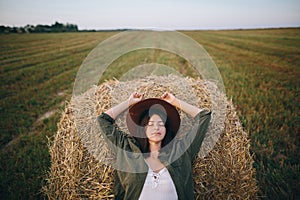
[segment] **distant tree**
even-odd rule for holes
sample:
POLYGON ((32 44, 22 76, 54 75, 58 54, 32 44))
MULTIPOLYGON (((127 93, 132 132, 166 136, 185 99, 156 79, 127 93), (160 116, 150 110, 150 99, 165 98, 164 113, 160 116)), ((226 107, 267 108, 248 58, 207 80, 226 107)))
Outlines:
POLYGON ((25 26, 24 29, 25 33, 29 33, 34 32, 35 28, 33 25, 29 25, 29 24, 25 26))
POLYGON ((2 25, 0 27, 0 33, 5 33, 7 31, 7 27, 2 25))
POLYGON ((51 26, 52 32, 65 32, 65 30, 66 30, 64 25, 62 23, 56 22, 54 22, 56 23, 51 26))
POLYGON ((78 31, 78 26, 73 24, 68 24, 67 22, 66 28, 68 32, 74 32, 78 31))
POLYGON ((13 27, 11 30, 12 33, 18 33, 18 27, 13 27))
POLYGON ((51 27, 47 25, 38 25, 34 28, 33 32, 41 33, 44 32, 52 32, 51 29, 51 27))
POLYGON ((12 27, 12 28, 8 26, 0 26, 0 33, 31 33, 56 32, 77 32, 78 30, 78 26, 74 24, 70 24, 68 23, 65 25, 61 23, 57 22, 55 22, 55 23, 49 26, 50 25, 43 25, 39 24, 36 26, 31 25, 27 25, 24 27, 12 27))

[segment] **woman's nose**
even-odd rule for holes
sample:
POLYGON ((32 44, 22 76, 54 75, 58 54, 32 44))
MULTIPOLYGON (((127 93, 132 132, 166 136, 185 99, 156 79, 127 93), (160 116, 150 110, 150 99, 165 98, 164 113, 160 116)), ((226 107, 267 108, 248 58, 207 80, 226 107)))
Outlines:
POLYGON ((155 124, 154 127, 155 130, 159 130, 159 125, 157 124, 155 124))

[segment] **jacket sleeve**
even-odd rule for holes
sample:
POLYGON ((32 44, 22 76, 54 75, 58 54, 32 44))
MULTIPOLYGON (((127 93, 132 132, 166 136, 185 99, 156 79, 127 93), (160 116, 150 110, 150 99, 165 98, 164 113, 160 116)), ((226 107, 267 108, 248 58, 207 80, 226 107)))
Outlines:
POLYGON ((202 143, 204 139, 210 123, 211 115, 211 111, 205 110, 203 110, 195 116, 195 124, 186 136, 185 136, 184 140, 185 145, 190 145, 187 150, 188 153, 191 159, 191 161, 194 161, 201 147, 202 143))
POLYGON ((116 147, 119 147, 126 150, 128 147, 129 149, 129 140, 132 140, 132 138, 126 134, 125 134, 121 131, 119 129, 115 123, 115 120, 105 113, 103 113, 97 117, 97 120, 99 124, 101 133, 111 149, 115 152, 116 152, 116 147))

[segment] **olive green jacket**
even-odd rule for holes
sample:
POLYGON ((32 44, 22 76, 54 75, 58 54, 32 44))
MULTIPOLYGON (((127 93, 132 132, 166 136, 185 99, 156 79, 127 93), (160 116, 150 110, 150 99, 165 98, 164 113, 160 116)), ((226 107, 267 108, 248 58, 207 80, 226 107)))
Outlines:
MULTIPOLYGON (((97 119, 101 128, 101 132, 109 146, 114 152, 116 156, 114 191, 115 199, 124 199, 137 200, 141 194, 148 171, 148 166, 145 161, 145 159, 139 147, 137 140, 133 137, 120 131, 115 123, 115 120, 103 112, 97 119)), ((192 128, 189 133, 185 135, 182 139, 174 141, 171 147, 161 151, 159 155, 159 159, 167 168, 173 180, 179 200, 190 200, 194 199, 194 192, 192 172, 192 164, 198 153, 208 128, 211 116, 211 112, 203 109, 195 118, 196 123, 192 128)))

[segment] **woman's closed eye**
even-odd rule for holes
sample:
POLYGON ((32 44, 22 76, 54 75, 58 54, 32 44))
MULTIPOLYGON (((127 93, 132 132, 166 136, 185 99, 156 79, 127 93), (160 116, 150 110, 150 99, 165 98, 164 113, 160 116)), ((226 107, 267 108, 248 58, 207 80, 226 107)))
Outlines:
POLYGON ((158 127, 165 127, 165 124, 162 122, 157 122, 149 121, 147 124, 148 127, 154 127, 156 125, 158 127))

